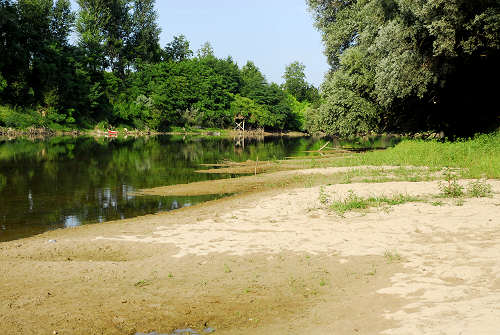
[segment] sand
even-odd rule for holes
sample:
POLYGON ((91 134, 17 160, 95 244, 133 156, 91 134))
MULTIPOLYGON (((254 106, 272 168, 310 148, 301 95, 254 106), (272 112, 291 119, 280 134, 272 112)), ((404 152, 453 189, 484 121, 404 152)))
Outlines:
MULTIPOLYGON (((209 326, 218 334, 499 334, 500 324, 500 180, 488 180, 495 192, 489 198, 433 199, 439 192, 438 182, 403 182, 344 184, 322 186, 322 191, 334 199, 343 199, 350 190, 361 196, 404 194, 417 196, 428 200, 338 215, 319 201, 320 187, 274 189, 231 197, 172 212, 103 224, 51 232, 32 238, 0 244, 0 332, 7 334, 114 334, 131 334, 154 331, 166 333, 185 326, 200 329, 209 326)), ((334 170, 321 169, 323 174, 334 170)))

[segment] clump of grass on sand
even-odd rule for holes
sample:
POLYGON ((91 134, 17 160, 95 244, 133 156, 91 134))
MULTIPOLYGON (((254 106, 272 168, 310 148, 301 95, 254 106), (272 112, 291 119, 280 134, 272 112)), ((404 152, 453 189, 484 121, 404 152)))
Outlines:
POLYGON ((386 250, 384 254, 384 256, 388 264, 389 263, 398 262, 402 260, 402 258, 400 254, 395 251, 392 251, 386 250))
POLYGON ((374 196, 365 198, 358 195, 353 191, 349 189, 347 197, 341 200, 331 201, 327 196, 324 190, 320 190, 320 201, 323 205, 328 204, 330 209, 334 210, 338 215, 343 216, 347 212, 355 210, 359 210, 366 209, 370 207, 378 207, 393 206, 411 202, 420 201, 420 198, 411 196, 406 194, 396 194, 390 197, 384 196, 374 196))
POLYGON ((467 186, 467 194, 471 197, 490 197, 492 194, 492 186, 486 182, 486 180, 477 179, 477 180, 470 182, 467 186))

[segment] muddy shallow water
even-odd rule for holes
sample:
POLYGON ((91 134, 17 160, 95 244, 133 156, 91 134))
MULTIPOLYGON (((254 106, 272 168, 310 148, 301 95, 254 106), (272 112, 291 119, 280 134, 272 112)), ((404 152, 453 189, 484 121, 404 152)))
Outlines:
MULTIPOLYGON (((126 138, 58 137, 37 140, 21 139, 10 140, 0 138, 0 242, 26 237, 57 228, 72 227, 88 223, 96 223, 177 209, 220 197, 220 195, 178 196, 136 196, 136 190, 161 186, 172 185, 232 177, 237 175, 223 174, 197 173, 196 170, 211 168, 203 165, 227 161, 241 162, 249 160, 271 161, 293 156, 314 155, 310 151, 318 150, 327 141, 310 138, 269 137, 257 139, 240 139, 214 137, 157 136, 159 137, 126 138)), ((394 144, 394 139, 372 139, 367 141, 341 142, 331 142, 335 146, 347 145, 352 147, 389 146, 394 144)))

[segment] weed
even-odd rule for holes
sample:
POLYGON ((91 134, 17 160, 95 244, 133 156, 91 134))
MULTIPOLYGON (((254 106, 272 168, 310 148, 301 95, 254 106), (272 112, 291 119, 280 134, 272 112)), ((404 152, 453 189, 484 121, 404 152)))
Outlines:
POLYGON ((306 188, 310 188, 312 187, 314 183, 313 182, 313 178, 312 176, 308 176, 304 182, 304 187, 306 188))
POLYGON ((327 283, 325 279, 321 279, 319 285, 322 287, 326 285, 327 285, 327 283))
POLYGON ((457 206, 463 206, 464 204, 464 200, 462 199, 456 199, 454 203, 456 207, 457 206))
POLYGON ((385 257, 387 262, 390 263, 397 262, 401 261, 402 257, 395 251, 392 251, 386 250, 384 254, 384 258, 385 257))
POLYGON ((368 208, 369 204, 367 200, 362 198, 354 193, 355 192, 349 189, 347 198, 343 200, 339 201, 334 201, 330 206, 330 208, 337 212, 341 217, 347 212, 356 209, 364 209, 368 208))
POLYGON ((150 280, 142 280, 137 282, 133 285, 136 287, 144 287, 152 284, 152 281, 150 280))
POLYGON ((168 278, 173 278, 174 277, 172 273, 169 273, 168 276, 168 278))
POLYGON ((476 181, 470 182, 467 186, 467 194, 472 197, 487 197, 491 196, 492 192, 492 186, 486 182, 486 180, 477 179, 476 181))
POLYGON ((420 201, 420 198, 411 196, 406 194, 396 194, 391 197, 381 196, 374 196, 367 198, 363 198, 357 195, 351 190, 349 190, 348 195, 346 199, 340 201, 336 201, 331 204, 330 208, 334 210, 342 217, 346 212, 353 210, 360 209, 365 209, 370 207, 393 206, 403 204, 403 203, 420 201))
POLYGON ((444 177, 445 181, 443 182, 439 182, 439 187, 443 196, 456 198, 460 197, 464 195, 464 188, 458 182, 458 178, 456 174, 448 168, 445 168, 443 172, 444 177))
POLYGON ((231 273, 232 271, 228 265, 226 264, 224 264, 224 272, 227 273, 231 273))
POLYGON ((339 183, 344 184, 351 184, 352 182, 352 175, 348 172, 346 172, 343 177, 342 181, 339 183))
POLYGON ((434 206, 441 206, 445 204, 443 202, 438 200, 439 201, 435 201, 431 202, 431 205, 434 206))
POLYGON ((372 197, 368 198, 368 201, 377 205, 378 206, 385 204, 391 206, 399 205, 404 203, 420 201, 420 198, 411 196, 406 194, 396 194, 391 197, 390 198, 385 196, 372 197))
POLYGON ((375 266, 376 265, 372 265, 372 270, 366 273, 367 276, 375 276, 377 272, 377 270, 375 266))
POLYGON ((329 201, 330 203, 330 198, 328 194, 325 191, 324 186, 322 186, 321 185, 320 190, 319 200, 322 205, 328 205, 329 201))

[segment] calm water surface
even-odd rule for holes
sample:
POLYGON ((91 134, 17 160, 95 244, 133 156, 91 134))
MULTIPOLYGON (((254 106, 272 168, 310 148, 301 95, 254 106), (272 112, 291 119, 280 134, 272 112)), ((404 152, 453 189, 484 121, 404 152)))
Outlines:
MULTIPOLYGON (((235 161, 281 159, 289 156, 304 155, 303 151, 318 149, 325 142, 307 138, 266 138, 262 140, 246 139, 244 147, 230 138, 208 138, 173 136, 160 136, 151 138, 117 138, 113 139, 84 137, 59 137, 42 140, 16 139, 0 139, 0 242, 30 236, 57 228, 72 227, 89 223, 100 223, 111 220, 127 218, 185 207, 221 196, 171 197, 136 196, 132 193, 138 189, 228 177, 228 175, 212 175, 195 173, 203 163, 216 163, 226 159, 235 161)), ((394 140, 373 140, 357 146, 388 146, 394 144, 394 140)))

